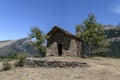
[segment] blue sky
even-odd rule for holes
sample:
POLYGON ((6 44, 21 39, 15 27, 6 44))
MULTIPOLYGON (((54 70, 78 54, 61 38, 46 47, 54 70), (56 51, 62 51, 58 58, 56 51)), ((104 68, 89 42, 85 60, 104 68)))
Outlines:
POLYGON ((88 14, 91 13, 92 13, 97 17, 97 21, 100 23, 105 24, 111 24, 116 26, 120 21, 120 0, 0 0, 0 40, 17 39, 27 37, 30 32, 30 28, 35 25, 40 27, 41 30, 45 33, 49 32, 55 25, 59 26, 70 32, 75 33, 75 31, 74 27, 78 24, 82 23, 82 21, 86 19, 88 14))

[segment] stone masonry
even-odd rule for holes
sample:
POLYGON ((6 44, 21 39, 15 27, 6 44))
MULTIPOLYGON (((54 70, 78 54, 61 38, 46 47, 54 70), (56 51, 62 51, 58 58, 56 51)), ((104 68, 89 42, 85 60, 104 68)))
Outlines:
POLYGON ((82 46, 82 41, 81 41, 78 39, 76 39, 78 38, 72 35, 73 34, 65 33, 64 29, 62 32, 60 27, 60 30, 57 26, 55 29, 54 27, 53 33, 51 30, 51 32, 48 36, 51 38, 48 38, 47 43, 47 54, 45 55, 49 56, 47 55, 52 56, 58 56, 59 54, 58 53, 59 49, 58 51, 59 47, 58 49, 58 44, 61 44, 62 46, 62 55, 60 56, 75 56, 73 57, 78 56, 80 56, 82 51, 82 47, 81 44, 82 46))

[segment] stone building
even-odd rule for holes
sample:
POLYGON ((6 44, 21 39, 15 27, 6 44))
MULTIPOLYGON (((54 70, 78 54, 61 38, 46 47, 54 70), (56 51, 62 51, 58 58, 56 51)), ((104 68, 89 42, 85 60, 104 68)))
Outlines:
POLYGON ((62 29, 59 27, 55 26, 47 35, 50 37, 47 39, 47 51, 46 56, 49 56, 47 55, 52 56, 76 56, 81 57, 82 53, 82 40, 74 35, 68 32, 63 29, 62 29))

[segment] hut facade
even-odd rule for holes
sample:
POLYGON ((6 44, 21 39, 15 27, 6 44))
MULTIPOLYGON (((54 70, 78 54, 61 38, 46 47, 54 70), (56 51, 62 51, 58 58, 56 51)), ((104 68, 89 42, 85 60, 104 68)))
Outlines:
POLYGON ((46 56, 76 56, 81 57, 82 53, 82 40, 74 35, 70 33, 59 27, 56 26, 47 34, 49 38, 47 40, 47 51, 46 56))

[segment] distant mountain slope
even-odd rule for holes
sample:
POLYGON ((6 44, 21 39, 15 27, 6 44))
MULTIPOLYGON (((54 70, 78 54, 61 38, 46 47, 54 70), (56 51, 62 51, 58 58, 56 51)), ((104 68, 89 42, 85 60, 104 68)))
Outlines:
POLYGON ((37 51, 31 44, 32 40, 29 38, 21 38, 23 39, 14 40, 0 41, 0 54, 7 55, 5 54, 19 53, 25 53, 30 56, 30 55, 34 55, 32 54, 37 53, 37 51))
POLYGON ((7 46, 15 42, 17 40, 8 40, 4 41, 0 41, 0 48, 7 46))
POLYGON ((109 47, 111 50, 107 55, 109 55, 111 57, 119 57, 120 59, 120 24, 116 25, 118 26, 105 25, 105 33, 107 36, 107 40, 111 42, 109 43, 111 43, 109 47))

